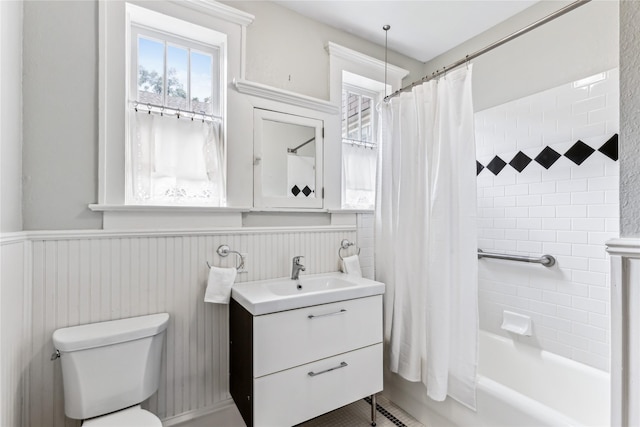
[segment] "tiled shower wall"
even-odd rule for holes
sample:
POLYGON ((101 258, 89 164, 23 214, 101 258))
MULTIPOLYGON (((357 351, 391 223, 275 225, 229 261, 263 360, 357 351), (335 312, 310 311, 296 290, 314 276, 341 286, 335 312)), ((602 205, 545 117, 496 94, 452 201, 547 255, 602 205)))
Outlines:
POLYGON ((480 325, 482 329, 501 334, 508 334, 500 328, 504 309, 530 316, 533 322, 533 336, 518 339, 538 347, 604 370, 609 370, 609 262, 604 242, 618 235, 619 215, 617 143, 618 123, 618 69, 607 72, 476 113, 475 118, 478 167, 478 196, 479 248, 486 251, 538 256, 544 253, 555 256, 558 264, 550 269, 536 264, 484 259, 480 261, 479 276, 480 325))

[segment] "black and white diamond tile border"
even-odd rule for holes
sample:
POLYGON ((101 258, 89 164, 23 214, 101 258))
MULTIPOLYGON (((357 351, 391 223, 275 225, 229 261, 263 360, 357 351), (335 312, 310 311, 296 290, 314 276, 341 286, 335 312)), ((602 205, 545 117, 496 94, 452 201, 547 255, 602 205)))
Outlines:
MULTIPOLYGON (((371 420, 371 399, 368 397, 298 425, 297 427, 347 427, 370 426, 371 420)), ((424 427, 423 425, 387 399, 381 395, 377 395, 377 412, 376 427, 424 427)))
MULTIPOLYGON (((562 155, 547 145, 533 160, 542 166, 548 170, 559 158, 563 156, 567 158, 577 165, 581 165, 583 162, 597 151, 613 161, 618 161, 618 134, 614 134, 604 143, 597 150, 580 140, 576 142, 562 155)), ((532 159, 520 150, 509 162, 497 155, 488 163, 485 166, 476 160, 476 174, 479 175, 485 169, 497 176, 508 164, 520 174, 532 161, 532 159)))

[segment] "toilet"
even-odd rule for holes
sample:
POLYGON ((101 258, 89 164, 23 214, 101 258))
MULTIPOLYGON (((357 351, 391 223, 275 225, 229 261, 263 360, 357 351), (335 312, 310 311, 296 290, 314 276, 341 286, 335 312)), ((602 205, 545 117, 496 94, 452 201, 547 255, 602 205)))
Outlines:
POLYGON ((155 393, 158 389, 161 363, 162 348, 169 317, 168 313, 156 314, 75 326, 56 330, 53 335, 53 341, 61 362, 64 394, 65 414, 70 418, 83 420, 82 425, 86 427, 127 426, 162 427, 160 419, 150 412, 141 408, 140 403, 155 393))

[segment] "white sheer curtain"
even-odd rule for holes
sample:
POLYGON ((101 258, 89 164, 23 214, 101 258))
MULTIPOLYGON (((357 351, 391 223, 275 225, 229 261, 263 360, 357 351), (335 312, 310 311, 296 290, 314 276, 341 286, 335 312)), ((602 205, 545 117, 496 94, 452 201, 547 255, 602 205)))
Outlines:
POLYGON ((223 166, 223 157, 219 123, 165 115, 165 116, 132 111, 131 123, 133 136, 131 146, 130 169, 133 198, 135 202, 144 203, 223 206, 226 202, 225 177, 223 166))
POLYGON ((342 155, 343 163, 342 196, 343 204, 343 208, 366 209, 373 209, 375 202, 376 168, 377 154, 377 149, 355 145, 350 143, 343 143, 342 155))
POLYGON ((390 343, 390 369, 407 380, 424 383, 430 398, 441 401, 448 395, 471 408, 475 408, 475 383, 477 360, 478 311, 477 304, 477 248, 475 150, 471 88, 471 67, 447 73, 446 77, 424 83, 382 105, 382 139, 380 147, 378 182, 378 196, 376 200, 376 277, 388 285, 385 309, 386 336, 390 343))

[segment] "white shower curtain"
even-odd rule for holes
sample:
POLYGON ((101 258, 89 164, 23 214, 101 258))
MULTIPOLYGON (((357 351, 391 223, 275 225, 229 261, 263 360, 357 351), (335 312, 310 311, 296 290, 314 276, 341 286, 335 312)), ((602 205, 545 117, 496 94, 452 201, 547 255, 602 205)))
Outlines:
POLYGON ((387 284, 387 298, 385 302, 385 334, 390 343, 390 369, 407 380, 425 384, 429 398, 440 401, 448 395, 471 408, 475 408, 475 383, 477 360, 478 311, 477 306, 477 250, 475 150, 471 88, 471 66, 448 73, 445 77, 422 84, 382 105, 382 136, 379 159, 376 208, 376 277, 387 284))

